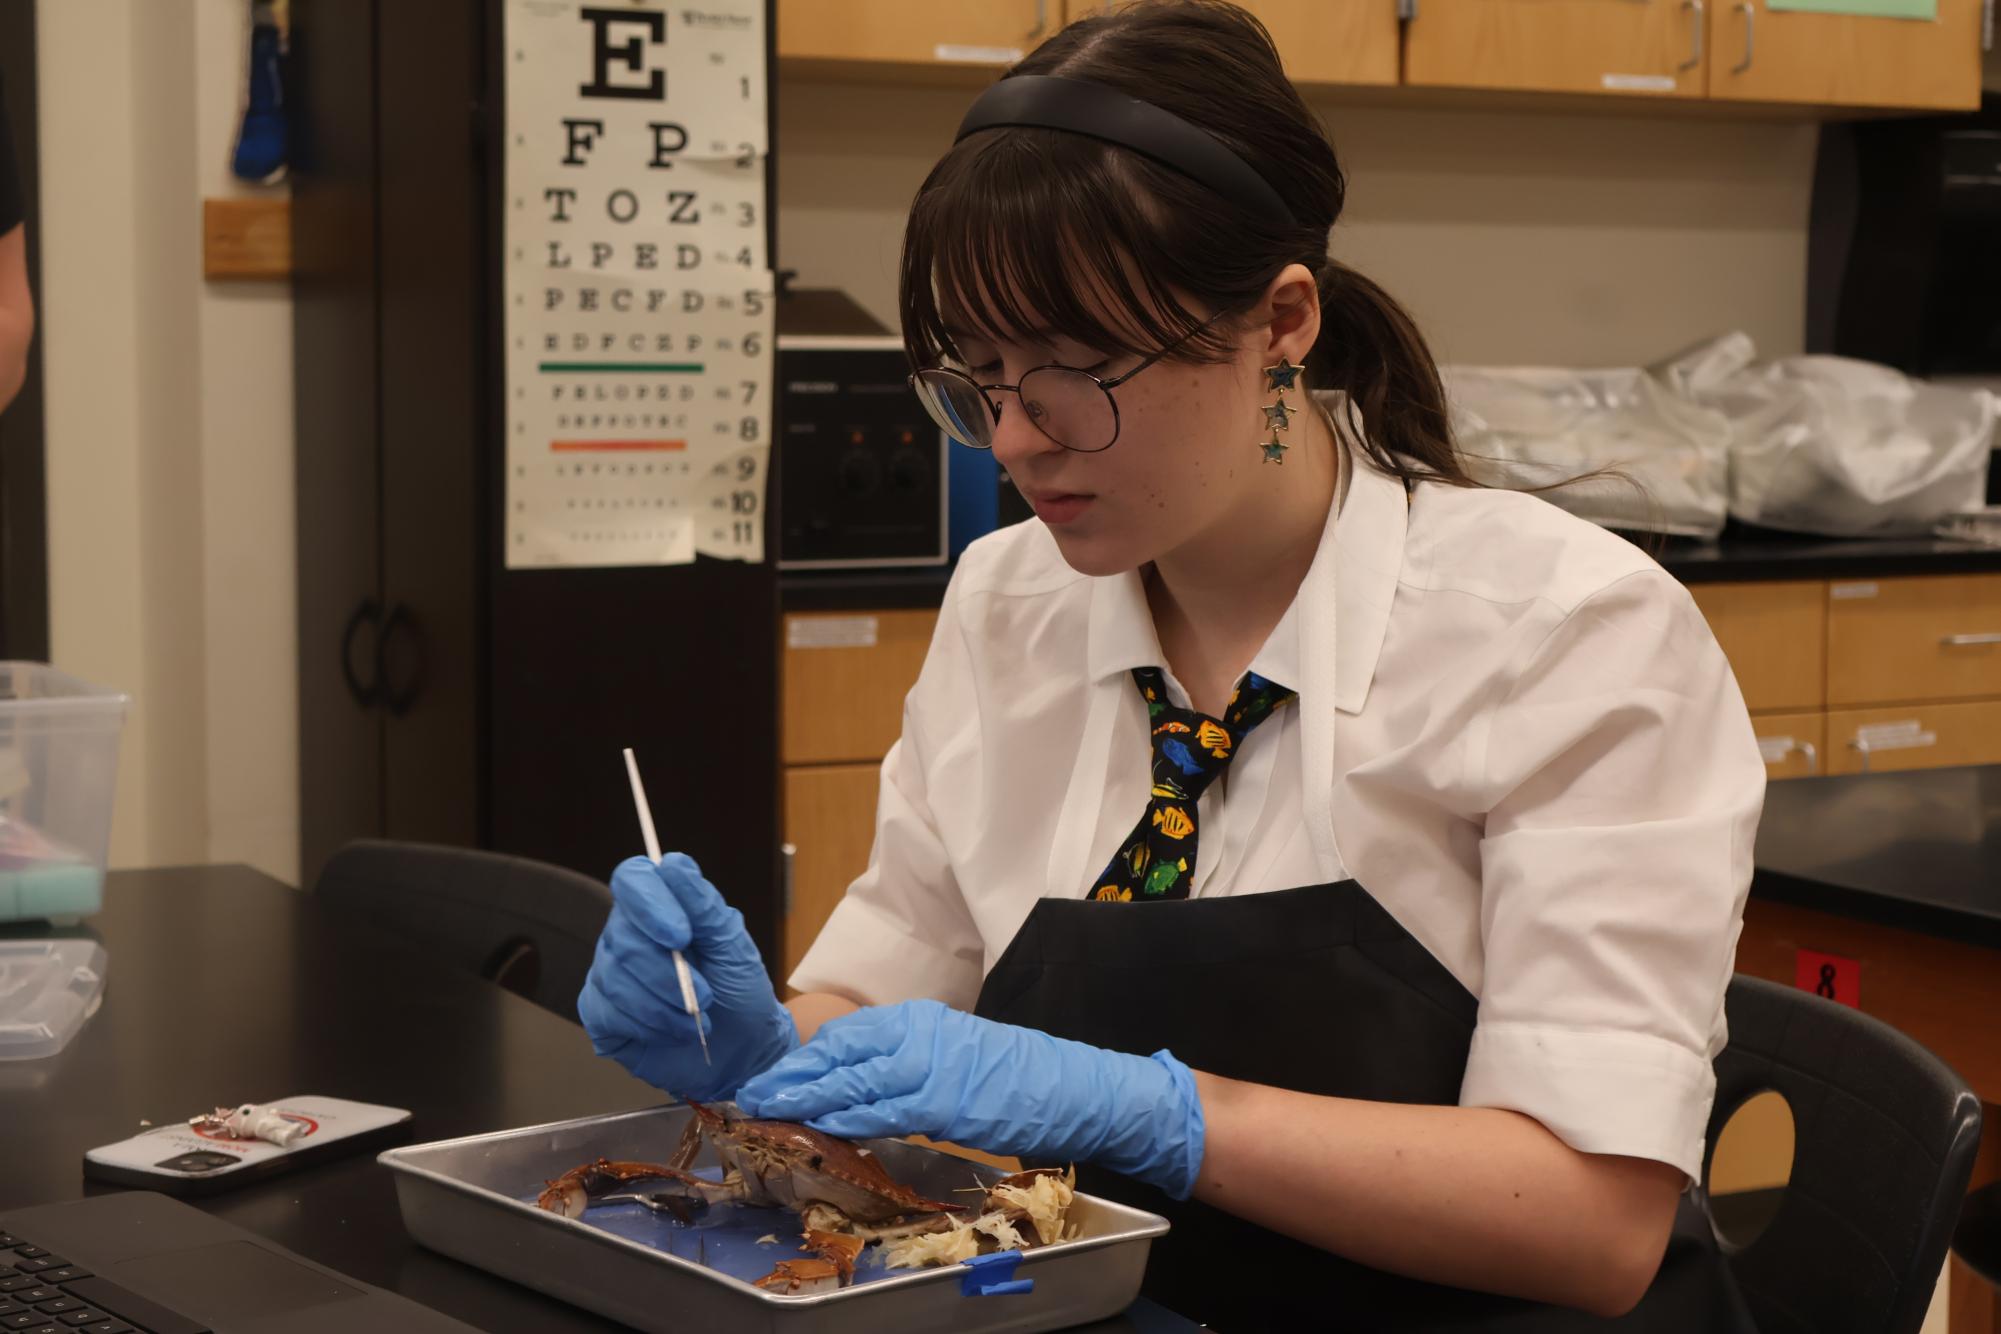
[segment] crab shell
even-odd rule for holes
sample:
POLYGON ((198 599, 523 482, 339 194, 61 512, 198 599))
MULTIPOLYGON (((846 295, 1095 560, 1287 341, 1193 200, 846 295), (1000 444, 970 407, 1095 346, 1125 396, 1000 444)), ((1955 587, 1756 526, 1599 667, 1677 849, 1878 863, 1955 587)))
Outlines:
POLYGON ((863 1239, 850 1233, 828 1232, 808 1228, 801 1236, 807 1247, 823 1259, 832 1262, 838 1267, 843 1284, 851 1280, 855 1263, 865 1244, 863 1239))
MULTIPOLYGON (((881 1224, 908 1214, 967 1212, 967 1205, 929 1200, 892 1179, 877 1158, 854 1144, 796 1123, 733 1118, 701 1104, 688 1102, 697 1115, 689 1130, 711 1141, 724 1167, 741 1175, 748 1202, 789 1208, 802 1213, 814 1203, 828 1204, 856 1224, 881 1224)), ((674 1165, 685 1168, 694 1154, 687 1140, 674 1165)))

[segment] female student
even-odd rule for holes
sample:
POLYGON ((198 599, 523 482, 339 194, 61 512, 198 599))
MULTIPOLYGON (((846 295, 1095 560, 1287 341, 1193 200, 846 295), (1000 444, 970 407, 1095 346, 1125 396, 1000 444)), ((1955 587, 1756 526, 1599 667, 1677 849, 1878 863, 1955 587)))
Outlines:
POLYGON ((1635 547, 1534 497, 1474 486, 1453 449, 1436 366, 1414 325, 1380 288, 1326 254, 1345 188, 1333 149, 1254 18, 1214 0, 1145 0, 1065 28, 979 98, 913 204, 900 295, 915 389, 948 434, 995 453, 1039 517, 974 543, 955 572, 897 744, 883 763, 874 855, 790 980, 804 994, 780 1006, 738 916, 686 857, 626 863, 580 1011, 598 1049, 660 1087, 848 1136, 922 1134, 1040 1162, 1087 1164, 1086 1188, 1168 1214, 1145 1291, 1181 1313, 1226 1329, 1751 1330, 1693 1198, 1764 773, 1732 674, 1686 592, 1635 547), (705 1066, 667 951, 693 962, 715 1065, 705 1066))

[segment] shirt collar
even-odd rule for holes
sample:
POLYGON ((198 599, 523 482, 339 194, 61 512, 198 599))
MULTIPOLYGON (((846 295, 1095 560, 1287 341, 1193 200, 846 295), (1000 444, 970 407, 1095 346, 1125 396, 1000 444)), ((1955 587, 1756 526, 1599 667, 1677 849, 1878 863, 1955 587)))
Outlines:
MULTIPOLYGON (((1334 665, 1334 703, 1340 712, 1354 714, 1364 706, 1383 644, 1402 563, 1407 525, 1407 500, 1401 481, 1350 451, 1341 503, 1331 507, 1315 556, 1294 600, 1250 665, 1261 675, 1307 694, 1325 685, 1307 680, 1307 673, 1331 658, 1334 665), (1315 643, 1331 647, 1331 653, 1312 651, 1315 643)), ((1093 682, 1164 661, 1138 570, 1091 580, 1087 664, 1093 682)))

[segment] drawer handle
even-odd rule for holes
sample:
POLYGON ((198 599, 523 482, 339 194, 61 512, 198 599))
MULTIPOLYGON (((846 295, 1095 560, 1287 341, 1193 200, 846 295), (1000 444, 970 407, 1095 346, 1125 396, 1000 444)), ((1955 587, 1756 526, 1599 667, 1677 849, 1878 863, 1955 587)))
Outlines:
POLYGON ((1900 723, 1864 726, 1847 745, 1862 756, 1862 772, 1870 772, 1870 758, 1873 752, 1929 747, 1937 744, 1937 733, 1924 730, 1920 722, 1914 720, 1900 723))
POLYGON ((1992 645, 2001 645, 2001 632, 1989 632, 1985 633, 1961 634, 1948 635, 1942 638, 1941 645, 1948 647, 1962 647, 1992 645))
POLYGON ((1789 737, 1759 738, 1761 756, 1768 766, 1781 763, 1795 753, 1804 756, 1807 764, 1807 774, 1811 776, 1818 773, 1818 758, 1817 749, 1813 743, 1789 737))

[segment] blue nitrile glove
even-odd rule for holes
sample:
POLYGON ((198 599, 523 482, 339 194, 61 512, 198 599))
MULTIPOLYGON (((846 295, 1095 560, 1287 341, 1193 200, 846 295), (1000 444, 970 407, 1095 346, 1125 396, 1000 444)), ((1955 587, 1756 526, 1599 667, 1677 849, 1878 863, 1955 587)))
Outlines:
POLYGON ((1191 1071, 1164 1049, 1150 1057, 1119 1053, 979 1018, 927 999, 856 1011, 825 1023, 810 1042, 744 1084, 735 1100, 752 1117, 806 1122, 821 1132, 851 1138, 920 1134, 992 1152, 1045 1160, 1090 1162, 1153 1184, 1178 1200, 1187 1198, 1195 1183, 1204 1148, 1204 1116, 1191 1071))
POLYGON ((672 1094, 708 1101, 728 1098, 744 1081, 799 1045, 791 1014, 777 1001, 763 962, 738 913, 703 877, 692 858, 671 852, 656 866, 644 857, 630 858, 618 867, 609 885, 615 901, 578 1002, 579 1016, 598 1054, 613 1058, 641 1079, 672 1094), (686 1013, 671 952, 680 949, 689 965, 713 1064, 705 1064, 694 1020, 686 1013))

